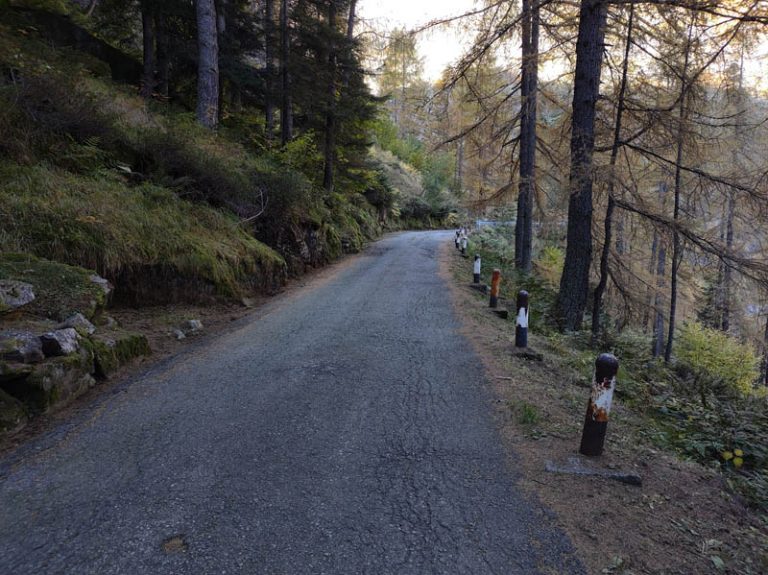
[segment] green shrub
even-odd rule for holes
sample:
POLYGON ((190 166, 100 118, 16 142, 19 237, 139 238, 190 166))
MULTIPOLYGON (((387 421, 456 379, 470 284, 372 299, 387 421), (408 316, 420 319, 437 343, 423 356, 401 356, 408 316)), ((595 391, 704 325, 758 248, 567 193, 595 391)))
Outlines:
POLYGON ((561 248, 553 246, 545 246, 542 250, 538 258, 533 262, 537 273, 546 283, 553 287, 558 287, 561 278, 565 259, 565 254, 561 248))
POLYGON ((741 343, 734 338, 718 330, 707 328, 696 322, 691 322, 684 325, 678 335, 676 358, 682 374, 690 377, 703 403, 710 393, 733 396, 745 396, 753 392, 753 385, 759 374, 759 359, 751 346, 741 343))

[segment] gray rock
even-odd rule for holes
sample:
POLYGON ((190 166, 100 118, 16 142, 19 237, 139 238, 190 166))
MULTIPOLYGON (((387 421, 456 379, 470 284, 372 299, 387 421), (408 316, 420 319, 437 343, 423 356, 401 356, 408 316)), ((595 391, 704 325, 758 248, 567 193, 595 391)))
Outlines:
POLYGON ((96 332, 96 327, 84 316, 78 312, 68 318, 57 327, 57 329, 73 328, 79 332, 89 336, 96 332))
POLYGON ((95 274, 89 277, 90 281, 95 284, 101 287, 105 295, 105 297, 109 297, 113 289, 112 284, 107 280, 95 274))
POLYGON ((0 358, 7 361, 26 363, 34 363, 42 361, 45 357, 40 339, 35 334, 24 332, 0 332, 0 358))
POLYGON ((54 356, 69 355, 76 352, 79 348, 79 336, 77 332, 74 328, 65 328, 46 333, 40 337, 44 354, 48 357, 54 356))
POLYGON ((203 330, 203 325, 201 321, 196 319, 192 319, 186 321, 183 326, 183 330, 186 336, 203 330))
POLYGON ((15 310, 32 302, 35 298, 32 285, 24 282, 6 279, 0 279, 0 312, 6 312, 15 310))
POLYGON ((185 333, 181 330, 179 329, 175 329, 172 331, 172 335, 178 340, 182 340, 186 338, 186 337, 185 333))

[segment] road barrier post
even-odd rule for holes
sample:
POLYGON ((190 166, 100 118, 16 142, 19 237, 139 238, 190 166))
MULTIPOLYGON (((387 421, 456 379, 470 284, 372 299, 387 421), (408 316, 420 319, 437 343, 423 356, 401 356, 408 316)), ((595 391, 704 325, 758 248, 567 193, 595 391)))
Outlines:
POLYGON ((462 255, 466 255, 466 249, 468 244, 468 240, 466 236, 461 237, 461 251, 462 255))
POLYGON ((501 273, 499 269, 494 269, 492 276, 492 278, 489 304, 490 308, 496 308, 498 305, 498 301, 500 289, 501 273))
POLYGON ((454 239, 455 243, 455 247, 457 250, 460 249, 460 232, 457 230, 455 234, 455 238, 454 239))
POLYGON ((619 363, 616 357, 611 354, 603 353, 598 356, 595 363, 595 371, 590 398, 587 409, 579 453, 589 456, 597 456, 602 454, 609 416, 619 363))
POLYGON ((473 284, 480 284, 481 268, 481 258, 479 255, 475 255, 474 259, 473 270, 473 284))
POLYGON ((516 321, 515 344, 517 348, 526 348, 528 341, 528 328, 529 306, 529 295, 527 291, 522 290, 518 292, 516 301, 517 317, 516 321))

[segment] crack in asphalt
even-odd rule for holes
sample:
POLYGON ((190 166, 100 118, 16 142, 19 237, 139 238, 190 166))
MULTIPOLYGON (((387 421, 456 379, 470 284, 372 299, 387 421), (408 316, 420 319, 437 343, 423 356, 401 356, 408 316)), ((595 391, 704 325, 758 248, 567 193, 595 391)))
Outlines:
POLYGON ((272 301, 262 317, 133 381, 68 432, 54 431, 0 461, 0 572, 12 574, 291 574, 448 574, 585 573, 567 537, 557 529, 553 515, 516 487, 517 472, 503 450, 481 364, 460 332, 435 260, 441 244, 451 241, 452 233, 414 232, 387 237, 321 285, 307 288, 286 306, 272 301), (181 538, 183 545, 168 554, 167 542, 181 538))

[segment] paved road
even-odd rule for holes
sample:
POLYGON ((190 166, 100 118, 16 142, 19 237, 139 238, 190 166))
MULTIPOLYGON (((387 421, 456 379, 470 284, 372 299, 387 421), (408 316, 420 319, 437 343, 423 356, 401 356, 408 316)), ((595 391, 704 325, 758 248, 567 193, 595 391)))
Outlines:
POLYGON ((520 493, 494 424, 491 398, 468 342, 461 336, 443 281, 437 275, 437 249, 452 237, 445 233, 407 233, 388 237, 323 282, 270 302, 259 315, 234 331, 167 362, 123 386, 71 423, 0 460, 0 571, 1 575, 322 574, 448 574, 583 573, 567 539, 555 529, 550 513, 520 493))

